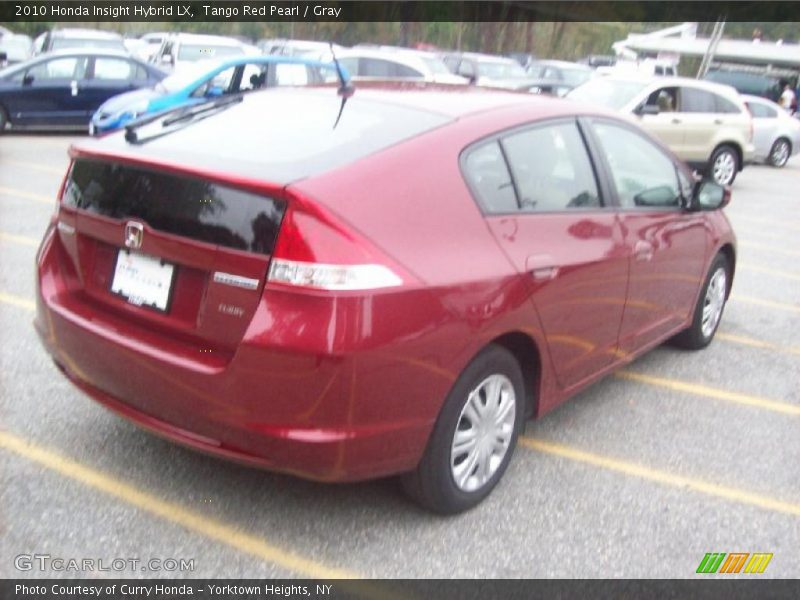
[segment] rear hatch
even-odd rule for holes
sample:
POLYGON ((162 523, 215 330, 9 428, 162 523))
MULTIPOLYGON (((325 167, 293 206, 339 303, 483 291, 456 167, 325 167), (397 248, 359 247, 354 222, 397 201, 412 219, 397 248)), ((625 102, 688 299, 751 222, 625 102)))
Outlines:
POLYGON ((188 343, 217 357, 231 356, 252 318, 259 301, 286 203, 274 190, 241 188, 230 184, 134 164, 78 156, 67 177, 59 213, 58 234, 72 264, 72 278, 68 282, 69 291, 102 313, 122 315, 125 324, 152 330, 179 343, 188 343))

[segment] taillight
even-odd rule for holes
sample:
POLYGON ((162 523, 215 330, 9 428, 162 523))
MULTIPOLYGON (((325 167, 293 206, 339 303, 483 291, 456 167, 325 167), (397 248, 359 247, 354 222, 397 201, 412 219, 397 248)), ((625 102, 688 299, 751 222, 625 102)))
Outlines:
POLYGON ((60 205, 62 201, 65 192, 66 186, 70 176, 72 169, 73 162, 71 161, 62 180, 57 194, 56 199, 55 213, 58 214, 60 205))
POLYGON ((365 238, 345 226, 334 217, 314 204, 302 198, 294 197, 290 201, 283 219, 271 260, 268 278, 270 283, 324 290, 366 290, 400 286, 409 281, 410 276, 365 238))

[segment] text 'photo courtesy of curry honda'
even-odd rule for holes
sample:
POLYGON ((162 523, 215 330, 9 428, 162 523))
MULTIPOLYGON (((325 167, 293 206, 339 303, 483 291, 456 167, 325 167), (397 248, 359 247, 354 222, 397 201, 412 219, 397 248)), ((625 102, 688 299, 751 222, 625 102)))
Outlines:
POLYGON ((699 350, 712 341, 731 289, 736 261, 735 238, 723 209, 731 192, 711 181, 696 181, 691 170, 662 144, 616 113, 554 98, 472 87, 402 82, 347 85, 270 88, 186 107, 132 124, 123 131, 75 143, 57 208, 37 254, 37 331, 56 364, 83 392, 130 421, 182 444, 218 456, 322 482, 353 481, 399 474, 410 496, 439 513, 455 513, 476 505, 494 489, 509 464, 525 419, 538 418, 590 384, 666 340, 699 350))

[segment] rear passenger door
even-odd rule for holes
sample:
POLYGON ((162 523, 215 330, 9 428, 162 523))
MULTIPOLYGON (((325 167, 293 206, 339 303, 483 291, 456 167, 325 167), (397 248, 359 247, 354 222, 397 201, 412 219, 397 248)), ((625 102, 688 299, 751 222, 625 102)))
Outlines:
POLYGON ((695 162, 704 162, 709 159, 716 130, 724 124, 723 115, 717 112, 716 98, 713 93, 688 86, 681 86, 680 91, 680 98, 681 116, 684 126, 684 142, 685 150, 681 157, 685 160, 695 162))
POLYGON ((599 185, 580 129, 575 119, 563 119, 521 128, 475 145, 464 154, 462 166, 468 180, 484 211, 491 231, 528 286, 541 322, 529 325, 543 330, 560 387, 571 388, 611 364, 614 359, 625 301, 628 272, 627 249, 613 209, 605 206, 603 189, 599 185))
POLYGON ((87 123, 93 112, 104 102, 111 97, 137 88, 147 84, 147 73, 145 69, 136 63, 121 57, 97 56, 92 61, 90 68, 90 75, 85 83, 83 96, 84 100, 83 106, 87 123))

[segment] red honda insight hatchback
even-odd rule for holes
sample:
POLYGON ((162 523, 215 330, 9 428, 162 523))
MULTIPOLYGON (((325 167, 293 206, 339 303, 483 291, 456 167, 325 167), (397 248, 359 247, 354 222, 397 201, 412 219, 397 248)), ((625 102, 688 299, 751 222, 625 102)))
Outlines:
POLYGON ((133 422, 179 443, 220 456, 320 481, 350 481, 400 474, 408 493, 435 512, 450 513, 470 508, 488 495, 505 472, 526 417, 538 417, 609 372, 671 337, 689 348, 705 347, 714 336, 732 283, 736 249, 731 227, 720 209, 730 200, 726 189, 700 181, 662 145, 625 120, 570 101, 479 89, 449 89, 407 85, 367 87, 345 95, 333 88, 276 89, 205 104, 132 124, 124 132, 74 145, 58 208, 38 253, 38 333, 61 371, 86 394, 133 422))

